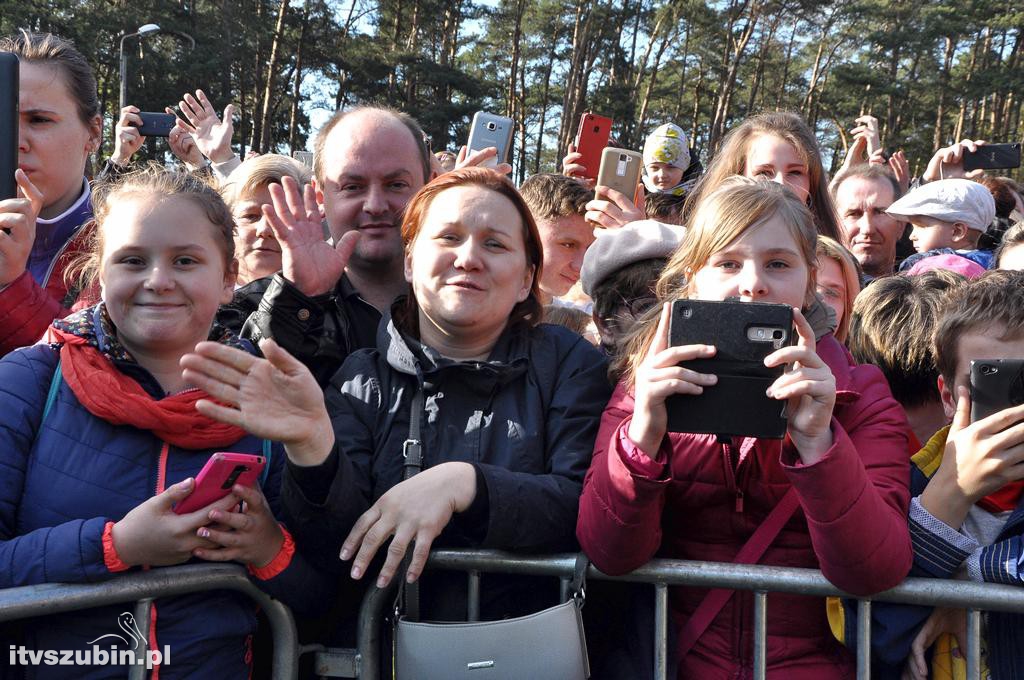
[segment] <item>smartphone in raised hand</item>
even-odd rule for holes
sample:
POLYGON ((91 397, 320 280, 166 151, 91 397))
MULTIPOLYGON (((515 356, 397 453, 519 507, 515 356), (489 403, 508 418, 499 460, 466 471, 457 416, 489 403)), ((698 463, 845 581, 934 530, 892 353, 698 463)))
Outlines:
POLYGON ((764 360, 770 353, 794 343, 793 310, 787 305, 770 303, 688 300, 674 301, 670 321, 670 346, 701 344, 716 346, 714 357, 683 362, 682 366, 701 373, 717 375, 718 383, 705 387, 701 395, 675 395, 667 398, 668 431, 782 439, 787 429, 786 403, 766 396, 766 391, 785 370, 785 366, 765 367, 764 360))
POLYGON ((10 52, 0 52, 0 201, 17 197, 17 185, 15 179, 15 172, 18 166, 19 128, 19 61, 16 55, 10 52))
POLYGON ((513 128, 513 122, 511 118, 480 111, 474 114, 467 145, 467 156, 475 152, 494 146, 498 150, 495 157, 481 163, 482 167, 496 168, 500 163, 507 163, 508 154, 512 144, 513 128))
POLYGON ((631 150, 612 147, 606 147, 601 154, 601 160, 597 178, 597 185, 614 189, 633 201, 643 164, 642 154, 631 150))
POLYGON ((174 128, 177 119, 175 115, 161 112, 139 112, 137 115, 141 118, 142 124, 137 127, 140 135, 147 137, 168 137, 170 132, 174 128))
POLYGON ((1005 409, 1024 404, 1024 359, 983 359, 970 361, 971 423, 976 422, 1005 409))
POLYGON ((601 155, 609 140, 613 121, 609 118, 588 112, 584 112, 581 116, 574 144, 576 150, 582 157, 578 162, 586 168, 584 178, 596 180, 601 161, 601 155))
POLYGON ((979 145, 976 151, 965 150, 963 154, 963 167, 966 172, 979 169, 1011 169, 1021 167, 1021 143, 1001 143, 979 145))

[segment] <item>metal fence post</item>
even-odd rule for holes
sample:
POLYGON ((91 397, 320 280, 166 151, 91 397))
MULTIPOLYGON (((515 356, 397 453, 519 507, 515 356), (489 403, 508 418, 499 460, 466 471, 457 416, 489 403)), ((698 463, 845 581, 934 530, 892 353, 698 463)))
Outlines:
POLYGON ((871 680, 871 600, 858 600, 857 652, 857 680, 871 680))
POLYGON ((765 680, 766 670, 767 599, 767 593, 763 591, 754 591, 754 643, 753 664, 754 680, 765 680))
POLYGON ((663 583, 655 583, 655 647, 654 672, 656 680, 667 680, 668 670, 668 594, 667 585, 663 583))

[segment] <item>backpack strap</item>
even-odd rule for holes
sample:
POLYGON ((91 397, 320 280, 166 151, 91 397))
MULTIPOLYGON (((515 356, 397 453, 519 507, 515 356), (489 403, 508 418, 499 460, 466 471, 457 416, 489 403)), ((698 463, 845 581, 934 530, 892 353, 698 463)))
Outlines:
POLYGON ((44 408, 41 423, 45 422, 56 400, 57 394, 62 381, 62 366, 59 358, 52 378, 44 408))

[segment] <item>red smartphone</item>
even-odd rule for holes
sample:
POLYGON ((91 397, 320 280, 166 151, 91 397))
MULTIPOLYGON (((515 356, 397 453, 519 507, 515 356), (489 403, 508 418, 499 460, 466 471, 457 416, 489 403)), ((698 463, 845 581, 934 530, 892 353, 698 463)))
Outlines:
POLYGON ((196 478, 194 489, 189 496, 175 505, 173 509, 176 514, 186 514, 200 509, 228 495, 235 484, 252 487, 257 485, 259 477, 265 464, 265 457, 241 453, 217 452, 209 459, 196 478))
POLYGON ((608 144, 613 120, 587 111, 581 115, 578 131, 574 141, 577 152, 583 156, 579 162, 587 169, 583 177, 597 180, 603 150, 608 144))

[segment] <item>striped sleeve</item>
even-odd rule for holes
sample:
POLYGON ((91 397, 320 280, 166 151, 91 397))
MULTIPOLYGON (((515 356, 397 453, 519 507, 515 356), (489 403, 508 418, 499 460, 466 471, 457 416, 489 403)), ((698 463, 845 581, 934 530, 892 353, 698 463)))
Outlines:
POLYGON ((964 562, 979 546, 973 538, 956 531, 931 515, 921 504, 918 496, 912 499, 908 522, 914 554, 915 571, 936 578, 950 578, 964 562))
POLYGON ((1021 536, 1015 536, 975 550, 968 560, 968 573, 971 580, 1012 585, 1021 585, 1024 580, 1021 575, 1024 559, 1024 547, 1021 536))

